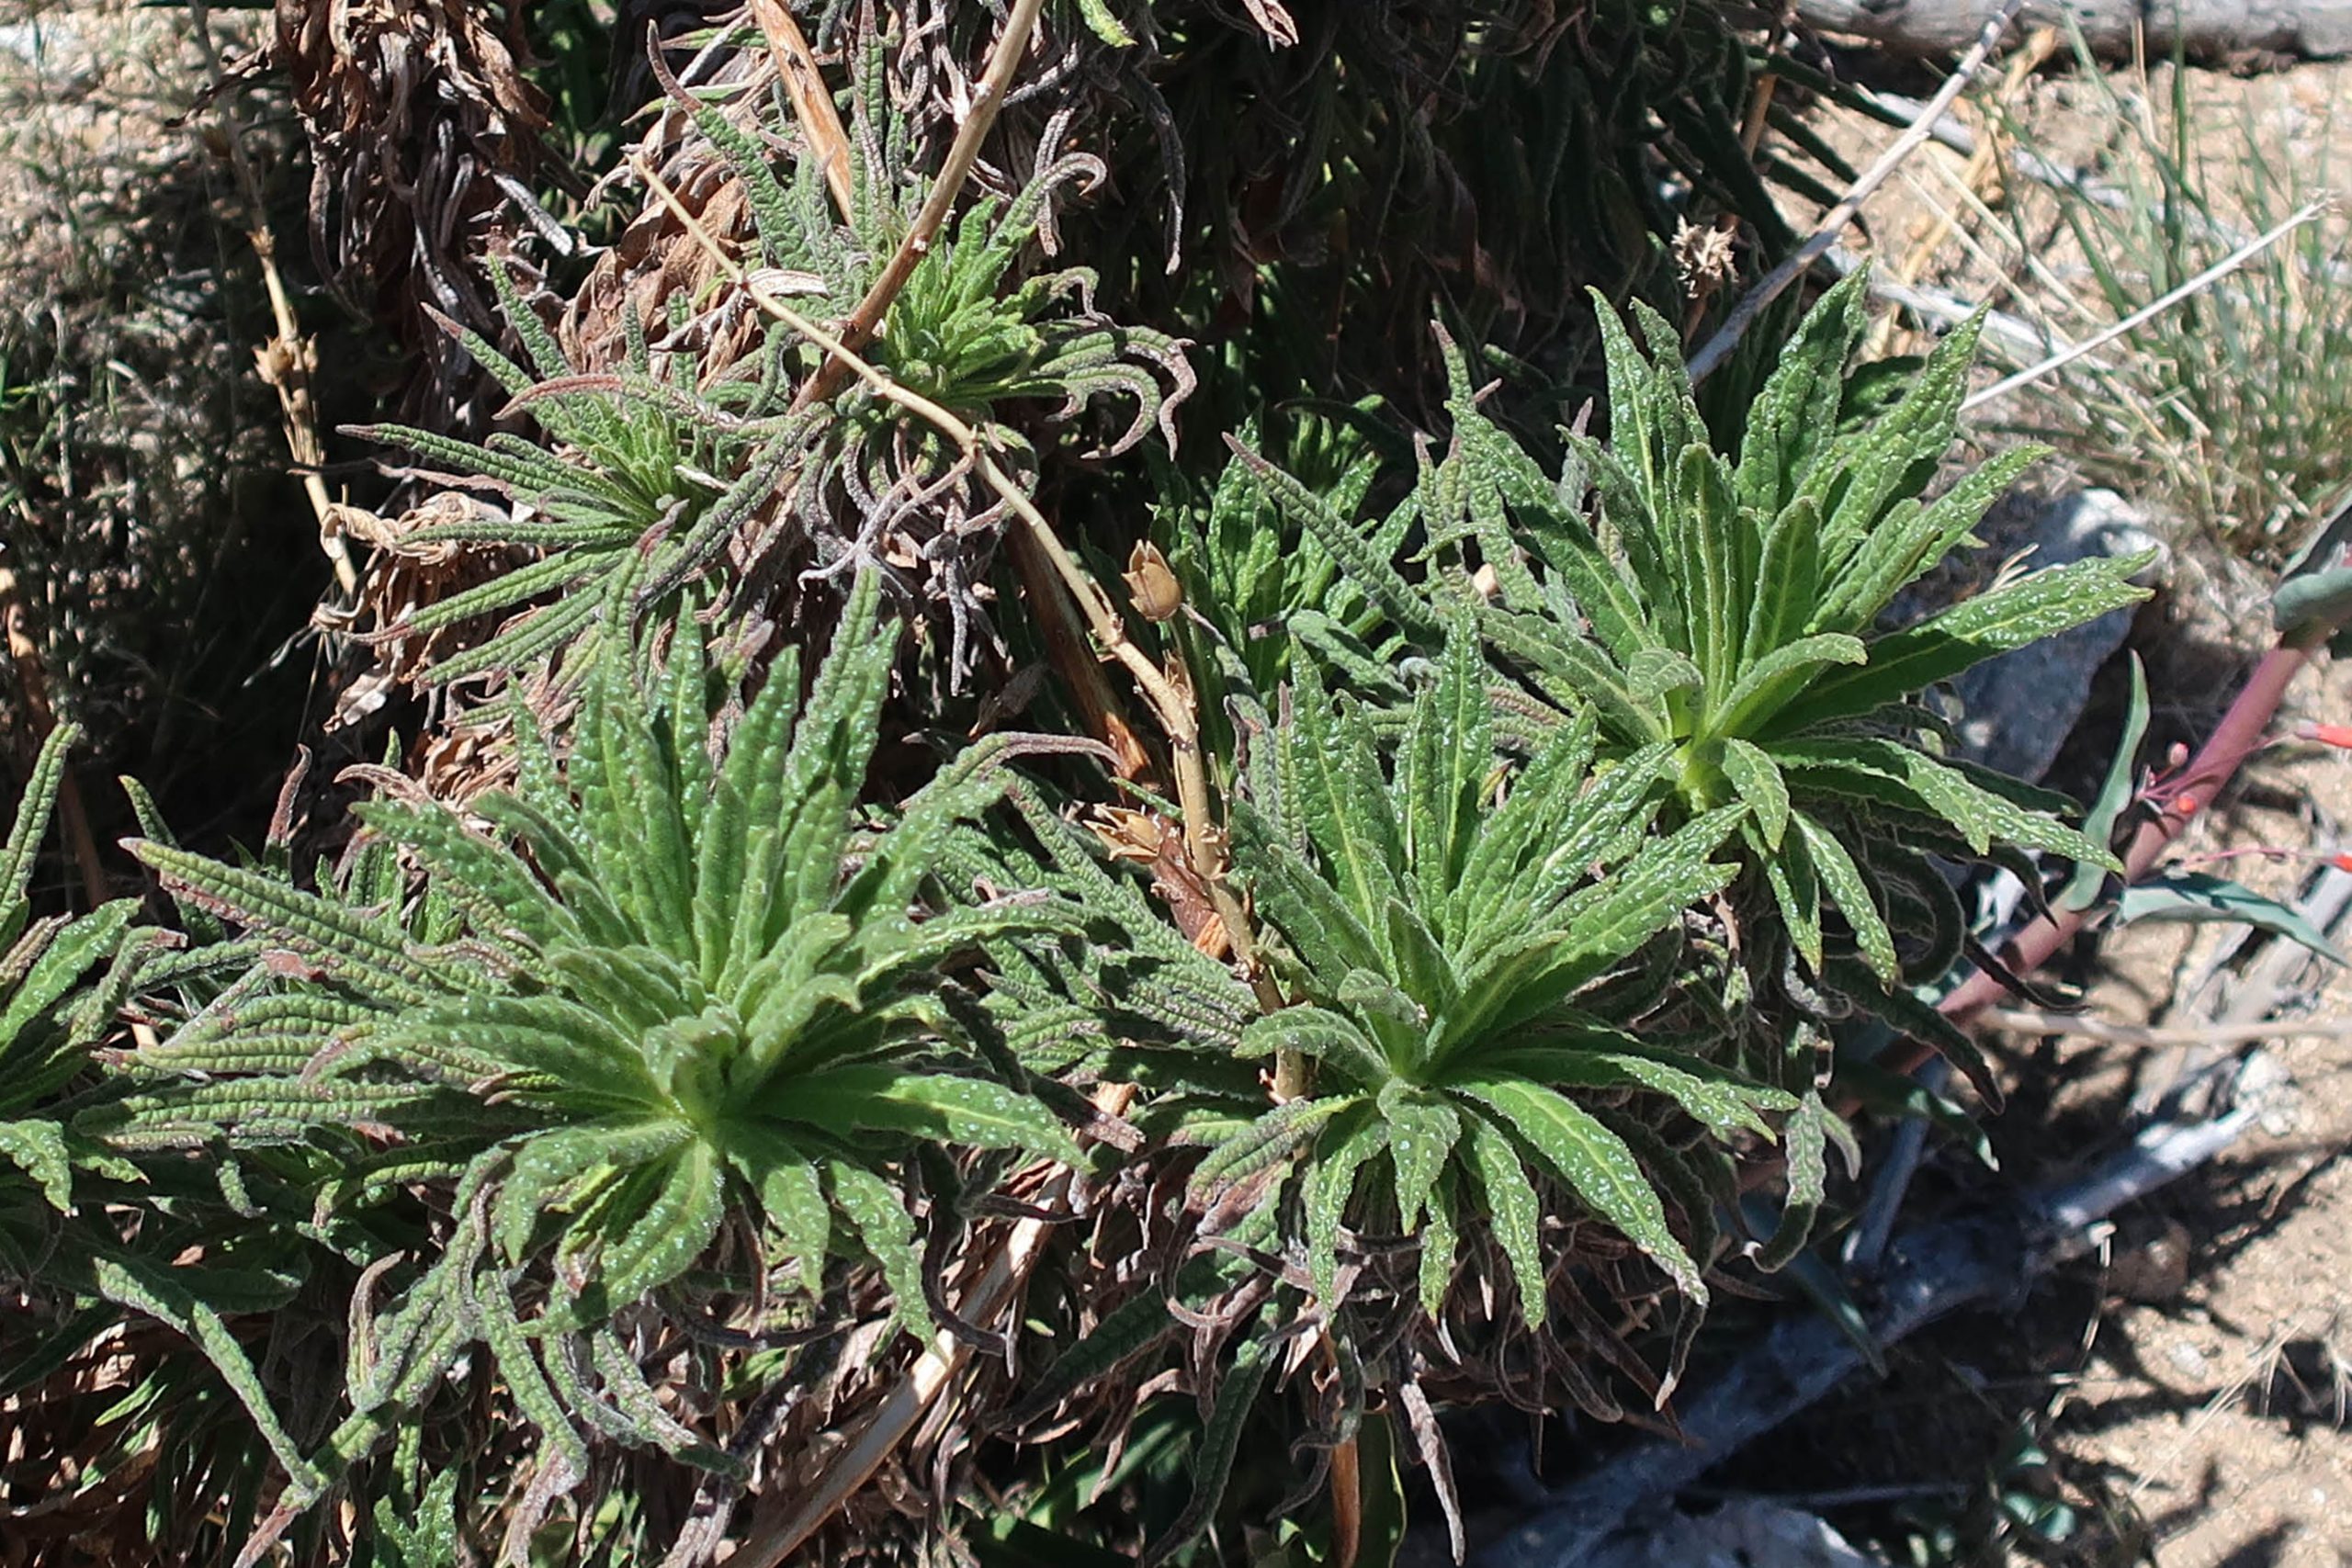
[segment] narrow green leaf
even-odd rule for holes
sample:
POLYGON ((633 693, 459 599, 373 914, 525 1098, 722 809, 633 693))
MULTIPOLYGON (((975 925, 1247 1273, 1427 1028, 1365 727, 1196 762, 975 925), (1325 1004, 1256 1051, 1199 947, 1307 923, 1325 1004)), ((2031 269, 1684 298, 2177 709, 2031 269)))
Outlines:
POLYGON ((1085 1159, 1074 1138, 1041 1102, 1005 1086, 975 1078, 913 1071, 885 1064, 858 1064, 794 1077, 788 1094, 776 1102, 774 1112, 781 1118, 835 1132, 852 1129, 884 1131, 977 1148, 1023 1150, 1079 1167, 1085 1159))
POLYGON ((1841 1057, 1836 1067, 1836 1086, 1854 1100, 1868 1114, 1888 1118, 1913 1117, 1927 1121, 1953 1137, 1989 1171, 2002 1168, 1983 1124, 1951 1099, 1930 1090, 1915 1077, 1894 1073, 1872 1063, 1841 1057))
POLYGON ((1240 1054, 1249 1058, 1262 1058, 1282 1051, 1295 1051, 1321 1062, 1366 1088, 1375 1089, 1390 1077, 1395 1069, 1379 1045, 1354 1021, 1340 1013, 1307 1003, 1281 1009, 1251 1021, 1242 1032, 1240 1054))
POLYGON ((2145 569, 2153 557, 2144 554, 2129 557, 2096 557, 2034 573, 2017 583, 1967 599, 1908 630, 1879 638, 1870 644, 1866 667, 1822 678, 1772 719, 1758 739, 1792 736, 1826 722, 1865 715, 1953 676, 1987 658, 2046 638, 2149 596, 2131 580, 2145 569))
POLYGON ((866 1251, 876 1259, 892 1293, 896 1314, 901 1325, 927 1343, 936 1331, 922 1285, 922 1261, 913 1222, 898 1192, 880 1175, 838 1158, 826 1164, 827 1184, 834 1202, 866 1251))
POLYGON ((1761 1113, 1791 1109, 1796 1102, 1783 1091, 1753 1082, 1702 1059, 1662 1050, 1580 1049, 1570 1046, 1534 1043, 1481 1059, 1486 1071, 1513 1073, 1551 1088, 1638 1089, 1666 1095, 1711 1132, 1727 1138, 1747 1131, 1770 1137, 1772 1131, 1761 1113))
POLYGON ((1195 1170, 1190 1185, 1196 1198, 1213 1192, 1220 1184, 1239 1182, 1291 1156, 1303 1142, 1318 1133, 1326 1122, 1359 1102, 1354 1096, 1327 1096, 1316 1100, 1293 1100, 1261 1114, 1240 1133, 1219 1143, 1195 1170))
POLYGON ((1309 1269, 1317 1297, 1327 1311, 1336 1312, 1343 1303, 1338 1289, 1338 1243, 1346 1207, 1352 1197, 1362 1168, 1388 1145, 1389 1128, 1367 1103, 1335 1121, 1325 1134, 1306 1172, 1304 1198, 1309 1269))
POLYGON ((1408 1235, 1418 1229, 1430 1207, 1434 1190, 1461 1135, 1461 1119, 1450 1107, 1402 1084, 1391 1084, 1379 1096, 1379 1111, 1387 1122, 1387 1141, 1394 1168, 1400 1222, 1408 1235))
POLYGON ((724 1213, 723 1171, 709 1145, 696 1139, 677 1150, 649 1208, 618 1242, 608 1246, 601 1261, 600 1280, 612 1310, 618 1311, 674 1279, 700 1257, 716 1235, 724 1213))
POLYGON ((52 1209, 62 1214, 73 1213, 71 1165, 62 1129, 56 1122, 26 1118, 0 1121, 0 1157, 5 1157, 34 1182, 52 1209))
POLYGON ((1218 1391, 1192 1461, 1193 1490, 1187 1503, 1169 1529, 1145 1550, 1138 1568, 1158 1568, 1175 1553, 1193 1543, 1208 1526, 1223 1499, 1249 1419, 1258 1411, 1260 1395, 1272 1359, 1268 1339, 1248 1337, 1242 1341, 1218 1391))
POLYGON ((0 846, 0 946, 13 942, 23 928, 25 900, 39 851, 65 775, 66 757, 82 732, 76 724, 58 724, 41 742, 4 848, 0 846))
POLYGON ((323 1493, 328 1479, 306 1459, 270 1404, 261 1380, 243 1347, 219 1314, 185 1282, 140 1261, 99 1257, 91 1266, 99 1295, 162 1322, 189 1338, 202 1352, 243 1406, 254 1427, 288 1473, 289 1500, 304 1506, 323 1493))
POLYGON ((1871 656, 1861 640, 1844 634, 1826 633, 1807 636, 1772 649, 1746 669, 1725 694, 1713 703, 1701 728, 1705 735, 1718 737, 1749 737, 1783 731, 1773 716, 1818 679, 1821 671, 1832 664, 1863 665, 1871 656))
POLYGON ((2122 892, 2116 917, 2119 924, 2156 921, 2203 923, 2241 923, 2287 938, 2334 964, 2346 964, 2346 954, 2298 909, 2256 893, 2234 881, 2205 873, 2172 869, 2128 886, 2122 892))
POLYGON ((1787 827, 1791 810, 1789 791, 1778 764, 1769 753, 1748 741, 1733 737, 1723 742, 1722 769, 1740 801, 1746 805, 1767 849, 1778 851, 1787 827))
POLYGON ((1773 1273, 1783 1268, 1804 1248, 1824 1201, 1826 1188, 1826 1122, 1832 1114, 1815 1091, 1809 1090, 1793 1114, 1788 1118, 1781 1139, 1786 1159, 1787 1189, 1780 1218, 1771 1235, 1754 1249, 1754 1260, 1761 1270, 1773 1273))
POLYGON ((1740 502, 1765 515, 1777 513, 1805 478, 1816 455, 1834 437, 1843 387, 1841 371, 1860 338, 1866 321, 1865 274, 1859 268, 1824 293, 1781 351, 1777 367, 1747 412, 1736 477, 1740 502))
POLYGON ((1227 443, 1263 492, 1286 516, 1296 522, 1340 563, 1348 579, 1400 630, 1419 641, 1435 642, 1442 632, 1432 611, 1387 558, 1374 549, 1357 527, 1333 512, 1323 499, 1296 479, 1228 435, 1227 443))
POLYGON ((2005 1098, 1988 1059, 1973 1040, 1937 1009, 1901 986, 1875 986, 1858 969, 1833 961, 1828 979, 1838 988, 1906 1035, 1934 1049, 1967 1077, 1989 1110, 1998 1112, 2005 1098))
POLYGON ((1555 1092, 1518 1078, 1464 1078, 1452 1087, 1485 1103, 1600 1217, 1611 1224, 1663 1269, 1686 1296, 1703 1303, 1708 1294, 1698 1268, 1668 1229, 1662 1203, 1623 1140, 1585 1111, 1555 1092))
POLYGON ((1887 986, 1899 982, 1900 965, 1894 942, 1874 892, 1843 842, 1813 817, 1800 812, 1793 819, 1805 844, 1814 868, 1838 912, 1844 917, 1869 967, 1887 986))
POLYGON ((294 951, 387 997, 410 1001, 425 999, 443 989, 429 967, 413 953, 407 942, 376 919, 347 909, 316 895, 299 891, 258 871, 230 866, 148 840, 127 840, 126 848, 162 875, 179 895, 221 916, 285 943, 294 951))
POLYGON ((1521 1314, 1531 1327, 1542 1327, 1547 1315, 1548 1286, 1540 1245, 1541 1204, 1521 1164, 1521 1156, 1504 1132, 1482 1114, 1473 1112, 1464 1118, 1471 1154, 1495 1235, 1513 1270, 1519 1287, 1521 1314))
POLYGON ((1821 516, 1815 502, 1802 497, 1782 508, 1765 530, 1755 591, 1743 639, 1741 668, 1747 668, 1806 631, 1819 594, 1821 516))
MULTIPOLYGON (((2083 832, 2095 845, 2113 849, 2118 821, 2135 795, 2139 751, 2149 723, 2151 710, 2144 665, 2136 650, 2130 654, 2132 682, 2123 730, 2100 790, 2086 818, 2083 832)), ((2079 863, 2072 877, 2053 903, 2056 908, 2078 912, 2092 908, 2105 889, 2108 873, 2095 862, 2079 863)))

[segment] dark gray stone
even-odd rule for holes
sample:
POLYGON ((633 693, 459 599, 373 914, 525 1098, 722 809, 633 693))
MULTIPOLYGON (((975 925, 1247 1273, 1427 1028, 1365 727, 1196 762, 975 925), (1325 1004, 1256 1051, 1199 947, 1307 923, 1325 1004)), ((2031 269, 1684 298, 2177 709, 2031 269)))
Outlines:
MULTIPOLYGON (((1980 664, 1953 682, 1962 712, 1956 728, 1965 755, 1992 768, 2033 782, 2043 777, 2087 704, 2092 681, 2104 662, 2124 644, 2134 613, 2117 610, 2073 630, 1980 664)), ((2031 549, 2024 564, 2029 570, 2058 566, 2096 556, 2123 556, 2162 547, 2144 514, 2115 491, 2092 489, 2053 497, 2015 495, 1996 508, 1981 532, 2002 560, 2031 549)), ((2152 572, 2162 570, 2162 554, 2152 572)))

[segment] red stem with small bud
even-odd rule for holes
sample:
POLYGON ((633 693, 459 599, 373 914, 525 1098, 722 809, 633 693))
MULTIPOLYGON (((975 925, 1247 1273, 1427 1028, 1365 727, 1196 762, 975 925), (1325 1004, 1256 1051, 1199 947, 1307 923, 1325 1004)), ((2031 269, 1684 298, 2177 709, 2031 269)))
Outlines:
MULTIPOLYGON (((2249 756, 2264 745, 2289 685, 2335 628, 2322 626, 2301 629, 2284 639, 2261 660, 2216 728, 2167 792, 2166 804, 2137 830, 2123 856, 2127 884, 2149 874, 2198 814, 2217 797, 2249 756)), ((2012 975, 2028 976, 2045 963, 2079 931, 2090 911, 2057 910, 2037 918, 2010 940, 2000 956, 2012 975)), ((2007 998, 2010 991, 1992 972, 1981 969, 1943 998, 1938 1010, 1957 1023, 2007 998)), ((1885 1065, 1903 1073, 1914 1070, 1931 1054, 1929 1046, 1913 1041, 1900 1045, 1885 1065)))

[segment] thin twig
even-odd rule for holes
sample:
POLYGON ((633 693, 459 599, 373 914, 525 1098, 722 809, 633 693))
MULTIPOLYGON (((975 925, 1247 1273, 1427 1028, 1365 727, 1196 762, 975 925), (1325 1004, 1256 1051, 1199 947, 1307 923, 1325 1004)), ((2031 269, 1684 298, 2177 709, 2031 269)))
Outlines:
MULTIPOLYGON (((864 349, 916 267, 933 247, 976 162, 982 142, 1002 106, 1016 71, 1035 30, 1044 0, 1016 0, 976 90, 970 107, 913 222, 881 273, 841 326, 839 340, 852 355, 864 349)), ((839 391, 854 368, 838 353, 804 386, 795 403, 796 411, 827 400, 839 391)))
POLYGON ((1703 378, 1728 357, 1760 314, 1836 243, 1838 238, 1870 196, 1931 135, 1935 124, 1996 47, 2022 0, 2006 0, 1986 21, 1977 39, 1920 116, 1854 184, 1798 249, 1751 288, 1732 310, 1720 328, 1690 359, 1688 369, 1693 382, 1703 378))
MULTIPOLYGON (((2062 196, 2074 197, 2110 212, 2154 216, 2148 204, 2123 189, 2100 178, 2090 166, 2065 166, 2018 145, 2007 149, 2007 165, 2018 175, 2062 196)), ((2234 245, 2245 242, 2247 232, 2195 211, 2172 211, 2162 215, 2167 221, 2178 221, 2187 231, 2209 241, 2234 245)), ((1948 114, 1935 125, 1932 134, 1938 142, 1964 156, 1972 155, 1980 143, 1975 131, 1948 114)), ((2320 282, 2352 282, 2352 263, 2306 257, 2298 263, 2298 270, 2320 282)), ((1856 90, 1887 114, 1907 117, 1920 111, 1919 100, 1863 86, 1856 90)))
POLYGON ((2220 280, 2292 231, 2326 210, 2327 199, 2323 197, 2308 203, 2270 230, 2237 248, 2222 259, 2129 316, 2052 355, 1968 397, 1960 407, 1963 414, 2053 373, 2084 355, 2124 335, 2220 280))
POLYGON ((2160 1026, 2127 1024, 2094 1017, 2021 1010, 1990 1010, 1979 1015, 1988 1024, 2018 1033, 2077 1037, 2140 1046, 2227 1045, 2289 1038, 2335 1039, 2352 1037, 2352 1019, 2278 1020, 2160 1026))
POLYGON ((1066 587, 1025 528, 1006 536, 1015 572, 1033 607, 1048 666, 1062 677, 1084 728, 1117 754, 1113 769, 1123 780, 1147 780, 1152 762, 1076 618, 1078 613, 1066 587))
MULTIPOLYGON (((1990 179, 1998 179, 1999 138, 1994 123, 2036 70, 2054 53, 2058 37, 2054 28, 2035 28, 2008 62, 1987 114, 1987 130, 1956 178, 1961 188, 1973 196, 1990 179)), ((1960 211, 1940 206, 1933 210, 1930 220, 1894 269, 1897 285, 1917 286, 1939 251, 1943 241, 1961 225, 1960 211)), ((1888 317, 1874 330, 1869 357, 1880 357, 1886 352, 1896 322, 1888 317)))

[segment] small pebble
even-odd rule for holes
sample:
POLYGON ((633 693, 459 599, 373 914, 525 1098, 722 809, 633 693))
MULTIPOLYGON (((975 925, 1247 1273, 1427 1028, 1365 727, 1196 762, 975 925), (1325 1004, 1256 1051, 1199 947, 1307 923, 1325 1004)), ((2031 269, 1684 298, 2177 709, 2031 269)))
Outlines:
POLYGON ((2176 1300, 2188 1284, 2194 1241, 2187 1227, 2177 1219, 2167 1218, 2158 1232, 2117 1249, 2108 1274, 2109 1288, 2128 1301, 2159 1305, 2176 1300))
POLYGON ((2268 1052, 2258 1050, 2250 1053, 2240 1070, 2233 1090, 2237 1103, 2253 1108, 2263 1133, 2274 1137, 2283 1137, 2294 1132, 2301 1122, 2301 1097, 2289 1071, 2279 1058, 2268 1052))

